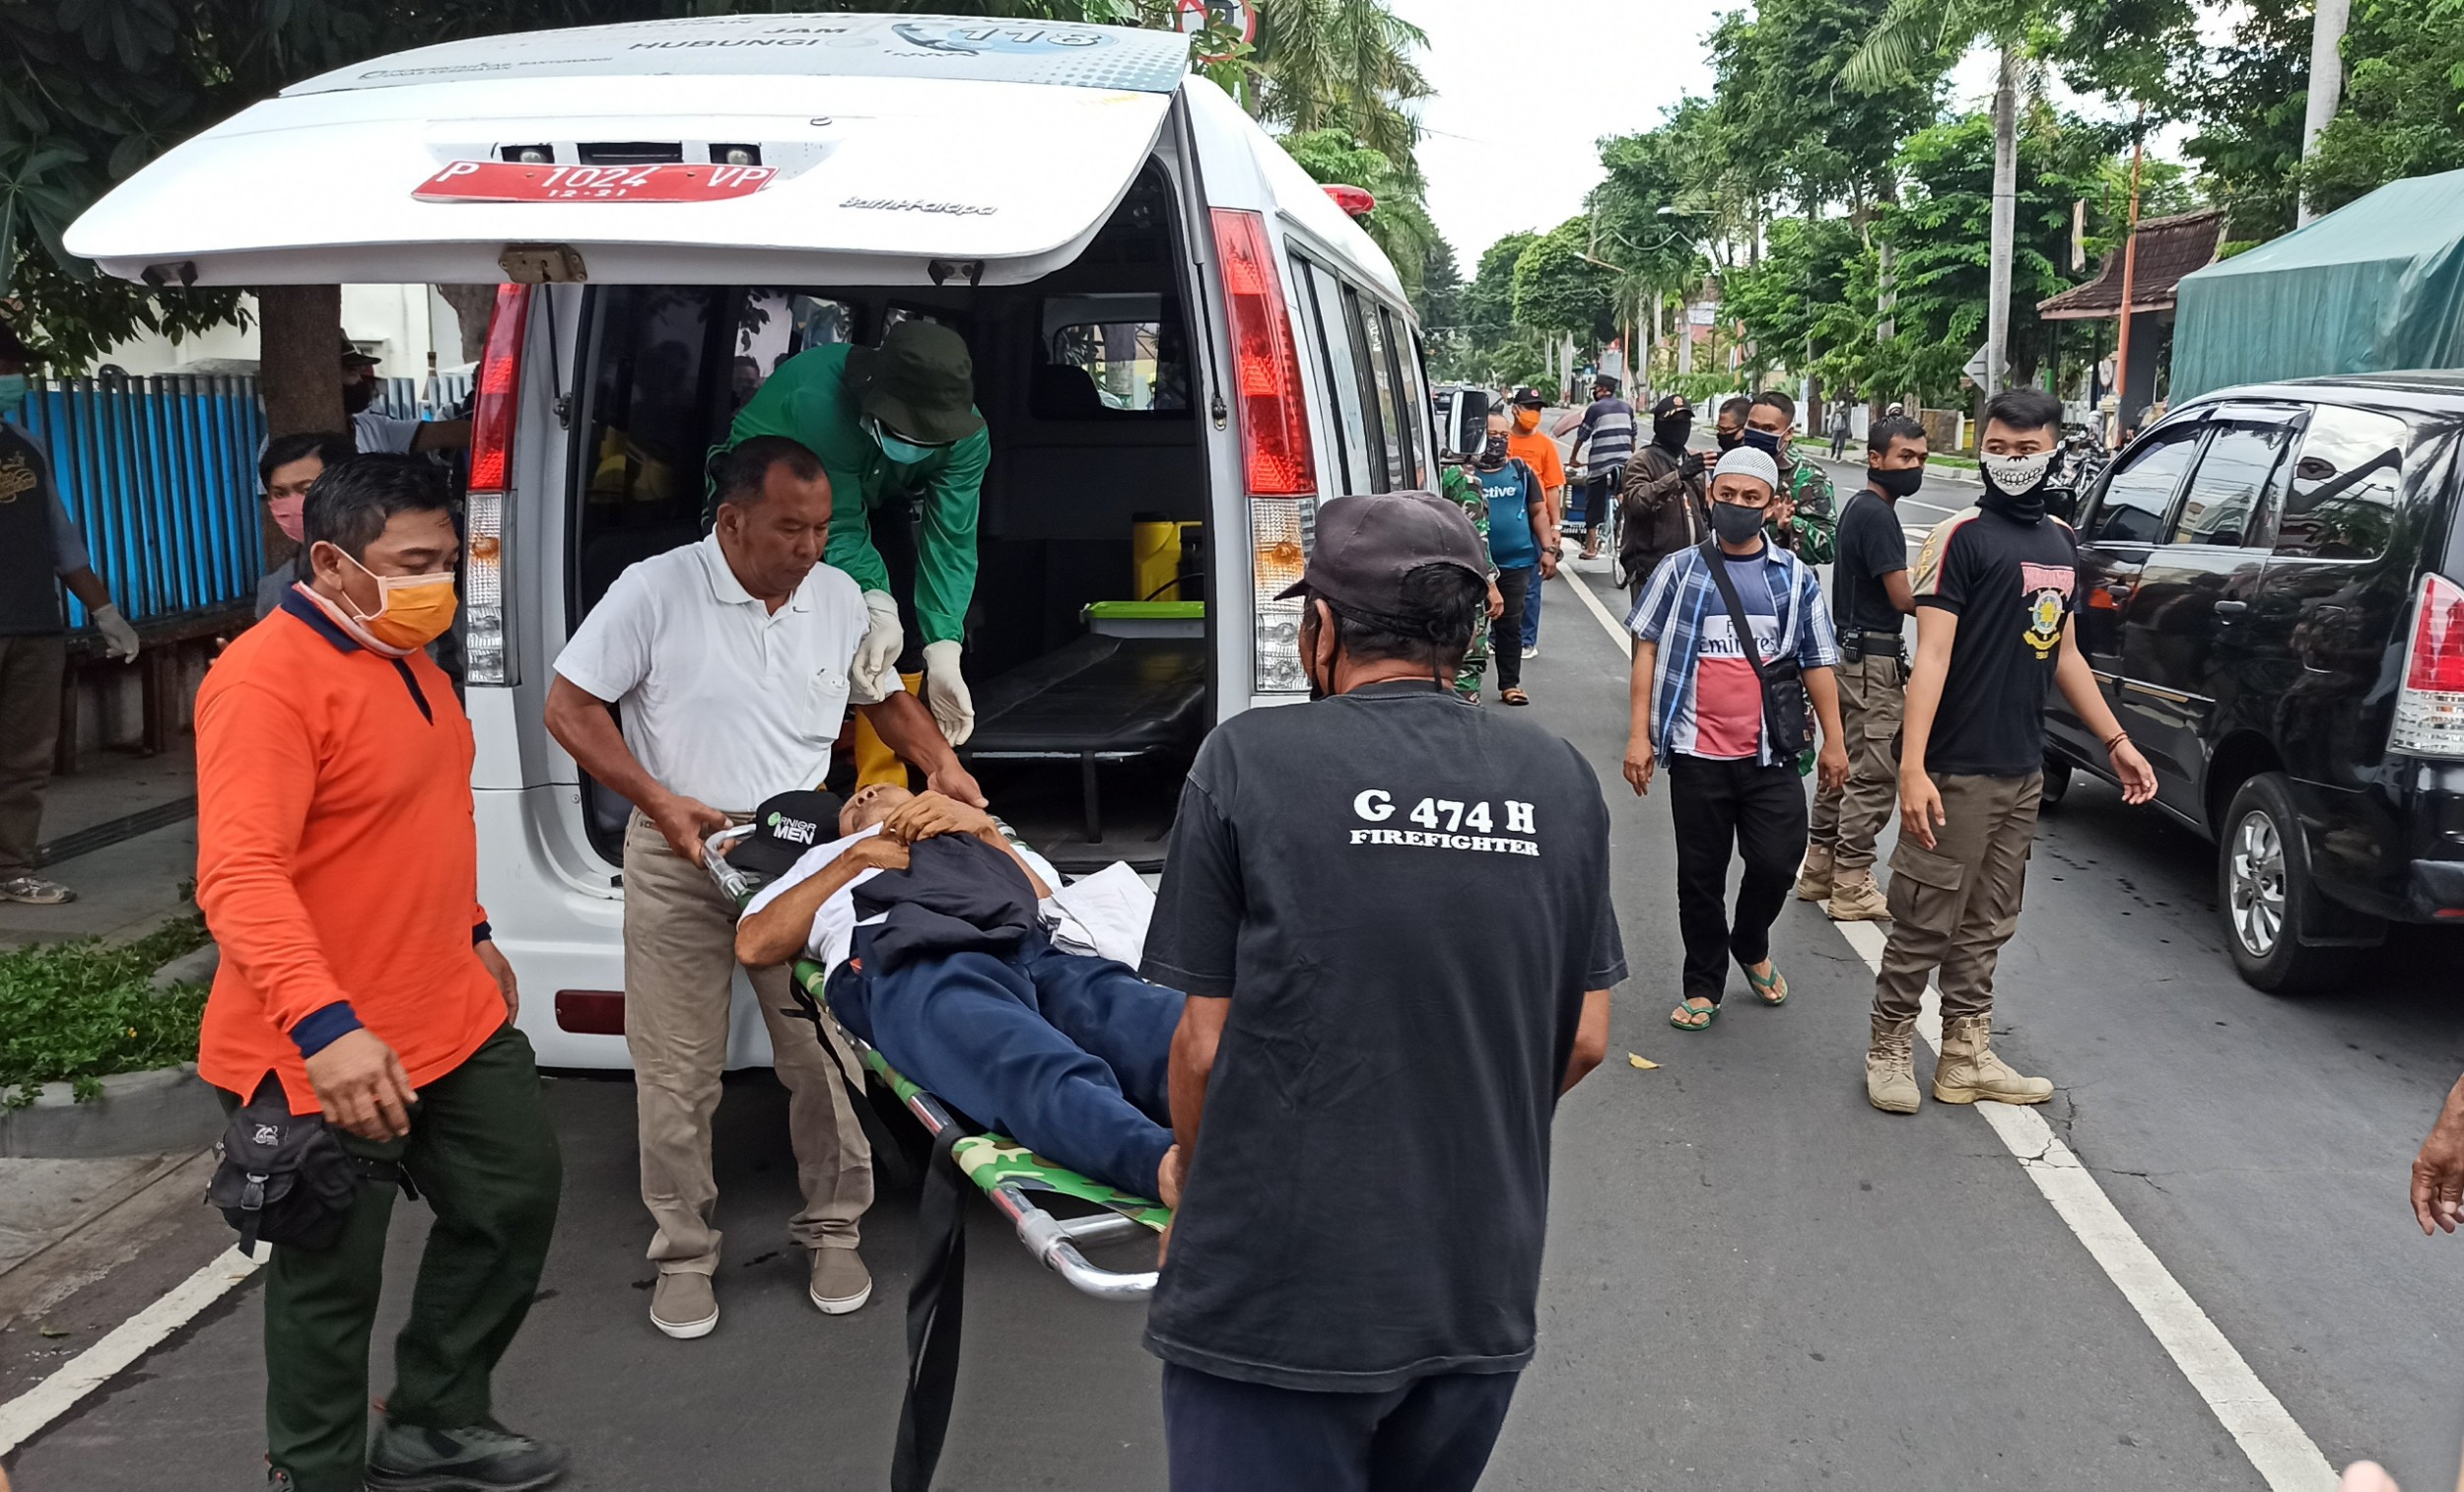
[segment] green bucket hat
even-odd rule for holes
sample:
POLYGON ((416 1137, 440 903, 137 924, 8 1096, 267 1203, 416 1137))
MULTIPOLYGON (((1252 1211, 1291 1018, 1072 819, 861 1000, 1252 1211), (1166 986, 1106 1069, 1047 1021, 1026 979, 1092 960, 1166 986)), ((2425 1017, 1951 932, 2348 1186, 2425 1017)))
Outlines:
POLYGON ((986 423, 973 406, 972 358, 957 332, 930 321, 914 318, 889 329, 876 349, 852 348, 847 363, 847 380, 863 411, 911 441, 945 445, 977 433, 986 423))

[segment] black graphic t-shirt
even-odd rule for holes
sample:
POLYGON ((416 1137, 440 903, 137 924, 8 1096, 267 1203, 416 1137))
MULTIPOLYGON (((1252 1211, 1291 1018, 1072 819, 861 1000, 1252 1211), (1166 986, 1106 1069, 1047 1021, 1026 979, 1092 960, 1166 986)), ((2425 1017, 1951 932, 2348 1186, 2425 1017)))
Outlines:
POLYGON ((1912 585, 1916 605, 1947 610, 1959 618, 1941 703, 1927 746, 1926 765, 1932 774, 2022 777, 2041 769, 2044 752, 2044 710, 2077 588, 2077 540, 2068 525, 2051 517, 2025 524, 1982 509, 1968 509, 1935 526, 1921 550, 1912 585))
POLYGON ((1388 682, 1304 706, 1251 711, 1217 727, 1201 748, 1183 794, 1142 962, 1147 979, 1230 1003, 1168 1261, 1152 1300, 1146 1344, 1166 1361, 1220 1376, 1296 1390, 1382 1391, 1433 1373, 1516 1371, 1531 1358, 1546 1209, 1550 1123, 1586 989, 1612 987, 1626 973, 1608 889, 1608 814, 1594 773, 1570 744, 1528 721, 1462 702, 1428 682, 1388 682))

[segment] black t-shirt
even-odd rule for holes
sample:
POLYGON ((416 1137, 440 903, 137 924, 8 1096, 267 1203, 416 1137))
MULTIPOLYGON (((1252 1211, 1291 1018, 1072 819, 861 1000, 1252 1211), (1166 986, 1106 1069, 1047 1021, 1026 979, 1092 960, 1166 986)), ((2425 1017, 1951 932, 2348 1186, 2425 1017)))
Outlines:
POLYGON ((1927 746, 1926 767, 1935 774, 2021 777, 2042 769, 2045 733, 2043 717, 2077 585, 2077 546, 2071 527, 2052 517, 2025 524, 1981 509, 1968 509, 1935 527, 1921 550, 1912 584, 1917 605, 1942 608, 1959 617, 1942 699, 1927 746))
POLYGON ((1843 634, 1854 631, 1899 634, 1904 617, 1892 604, 1881 577, 1907 569, 1906 540, 1893 505, 1867 488, 1852 495, 1839 515, 1836 537, 1837 551, 1831 585, 1832 614, 1836 630, 1843 634))
POLYGON ((1142 965, 1148 979, 1230 1003, 1168 1262, 1152 1299, 1146 1345, 1164 1360, 1220 1376, 1296 1390, 1382 1391, 1434 1373, 1516 1371, 1532 1354, 1547 1194, 1550 1123, 1586 989, 1613 987, 1626 970, 1609 895, 1608 811, 1595 774, 1571 745, 1531 723, 1462 702, 1424 682, 1389 682, 1300 707, 1252 711, 1220 725, 1203 745, 1184 789, 1142 965))

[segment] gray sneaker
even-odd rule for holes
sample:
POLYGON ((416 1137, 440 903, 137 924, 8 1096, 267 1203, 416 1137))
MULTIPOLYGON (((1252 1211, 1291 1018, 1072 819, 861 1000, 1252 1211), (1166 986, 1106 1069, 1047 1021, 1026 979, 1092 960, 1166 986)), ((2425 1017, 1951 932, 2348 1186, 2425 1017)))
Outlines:
POLYGON ((696 1272, 671 1271, 658 1274, 650 1311, 653 1326, 673 1339, 696 1339, 707 1335, 716 1327, 719 1313, 711 1276, 696 1272))
POLYGON ((387 1421, 380 1429, 372 1448, 366 1481, 369 1492, 533 1492, 559 1482, 568 1467, 568 1453, 489 1421, 451 1430, 397 1425, 387 1421))
POLYGON ((0 901, 41 906, 59 905, 76 900, 76 892, 63 884, 31 875, 22 875, 0 881, 0 901))

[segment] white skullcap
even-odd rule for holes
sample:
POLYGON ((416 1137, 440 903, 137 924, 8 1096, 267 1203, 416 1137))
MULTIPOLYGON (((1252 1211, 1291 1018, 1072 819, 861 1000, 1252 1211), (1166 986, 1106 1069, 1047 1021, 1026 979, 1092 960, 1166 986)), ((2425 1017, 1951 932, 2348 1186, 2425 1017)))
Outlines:
POLYGON ((1778 471, 1776 463, 1771 455, 1751 445, 1741 445, 1722 454, 1714 470, 1714 476, 1734 474, 1757 479, 1775 493, 1778 485, 1778 471))

